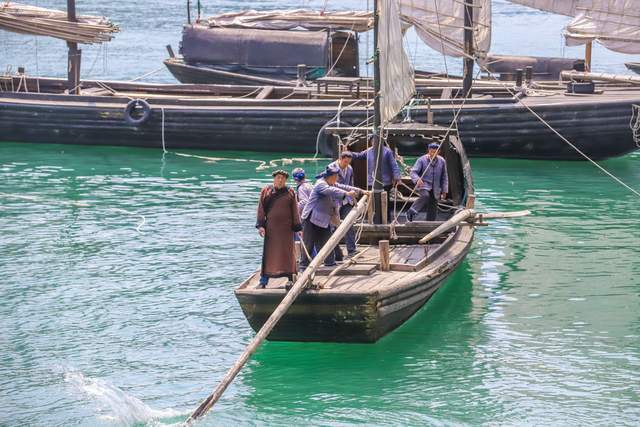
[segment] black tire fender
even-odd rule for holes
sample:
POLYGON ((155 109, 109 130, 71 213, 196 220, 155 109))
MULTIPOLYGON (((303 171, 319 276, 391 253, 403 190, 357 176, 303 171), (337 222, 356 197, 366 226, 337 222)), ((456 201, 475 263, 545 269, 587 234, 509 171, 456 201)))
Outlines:
POLYGON ((127 103, 124 112, 124 118, 127 123, 131 125, 138 126, 148 121, 151 115, 151 108, 148 102, 142 99, 133 99, 127 103), (137 118, 133 117, 134 110, 139 107, 143 108, 141 116, 137 118))

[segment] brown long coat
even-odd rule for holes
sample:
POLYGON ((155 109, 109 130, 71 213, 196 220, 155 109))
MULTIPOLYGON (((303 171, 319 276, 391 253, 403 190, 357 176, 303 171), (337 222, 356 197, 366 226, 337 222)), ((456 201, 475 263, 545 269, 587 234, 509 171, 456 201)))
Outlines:
POLYGON ((294 248, 294 232, 302 230, 294 191, 287 186, 277 191, 272 184, 262 189, 258 207, 256 228, 264 227, 266 231, 264 239, 262 263, 262 275, 269 277, 280 277, 292 275, 297 272, 294 248))

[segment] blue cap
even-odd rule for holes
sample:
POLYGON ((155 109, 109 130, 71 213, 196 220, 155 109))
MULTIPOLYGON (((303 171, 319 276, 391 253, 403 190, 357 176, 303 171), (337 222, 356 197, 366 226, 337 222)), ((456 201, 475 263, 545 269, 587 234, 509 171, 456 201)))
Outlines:
POLYGON ((325 178, 330 176, 339 174, 340 170, 336 165, 329 164, 326 168, 322 173, 316 176, 317 179, 321 178, 325 178))
POLYGON ((296 168, 292 171, 292 175, 295 181, 300 181, 306 178, 306 174, 305 170, 299 167, 297 168, 296 168))
POLYGON ((346 158, 344 157, 352 158, 353 156, 352 152, 347 150, 345 150, 340 154, 340 158, 346 158))
POLYGON ((429 145, 428 143, 428 148, 431 149, 437 149, 439 148, 439 144, 435 143, 430 143, 429 145))

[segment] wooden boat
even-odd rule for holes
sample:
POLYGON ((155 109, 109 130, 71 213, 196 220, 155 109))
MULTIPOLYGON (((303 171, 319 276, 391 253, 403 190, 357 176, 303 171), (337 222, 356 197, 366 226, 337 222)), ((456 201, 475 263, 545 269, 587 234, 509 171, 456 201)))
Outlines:
POLYGON ((638 62, 628 62, 624 64, 627 68, 628 69, 638 74, 640 74, 640 63, 638 62))
MULTIPOLYGON (((395 226, 396 239, 391 238, 389 225, 361 224, 361 246, 352 264, 346 262, 332 268, 324 267, 317 272, 312 287, 302 293, 269 335, 269 340, 359 342, 374 342, 406 321, 432 297, 466 256, 474 237, 474 227, 466 222, 455 227, 436 240, 420 245, 419 240, 447 220, 458 210, 472 206, 474 192, 470 166, 462 145, 455 137, 443 145, 443 153, 447 162, 451 194, 455 209, 439 212, 438 221, 402 223, 395 226), (379 240, 391 240, 389 271, 381 271, 379 240)), ((259 272, 255 272, 234 292, 252 329, 258 331, 286 294, 286 279, 272 279, 266 289, 258 288, 259 272)))
MULTIPOLYGON (((334 139, 323 130, 335 124, 349 128, 363 123, 372 113, 370 82, 356 77, 318 79, 316 87, 282 87, 275 85, 244 86, 222 85, 172 85, 101 81, 79 81, 80 52, 75 42, 75 48, 69 50, 69 80, 31 77, 24 73, 0 77, 0 141, 37 142, 155 147, 311 153, 320 152, 329 156, 335 149, 334 139)), ((506 86, 503 82, 471 82, 472 72, 464 80, 438 77, 415 79, 415 99, 396 118, 395 122, 442 127, 450 126, 458 107, 457 127, 469 156, 517 158, 583 160, 583 156, 563 141, 541 118, 593 160, 623 155, 637 149, 629 124, 633 105, 640 104, 640 90, 626 87, 613 87, 587 94, 565 93, 565 86, 548 83, 541 85, 524 80, 528 90, 519 84, 506 86), (465 99, 455 97, 468 92, 473 96, 465 99)), ((406 133, 397 136, 389 135, 402 154, 417 154, 423 151, 421 139, 406 133)), ((36 24, 32 30, 39 35, 36 24)))
MULTIPOLYGON (((66 94, 67 80, 14 75, 0 78, 0 141, 18 142, 161 147, 163 130, 167 149, 195 148, 217 150, 241 150, 279 152, 314 153, 317 145, 322 154, 331 155, 334 141, 321 131, 326 124, 339 118, 342 126, 355 126, 371 115, 372 107, 364 94, 357 98, 355 90, 342 86, 327 94, 322 87, 300 88, 264 86, 184 85, 150 84, 83 80, 81 94, 66 94), (133 124, 125 120, 125 110, 132 99, 146 99, 151 112, 143 122, 133 124)), ((461 88, 460 82, 435 78, 421 88, 417 103, 405 109, 404 118, 419 124, 431 123, 437 126, 448 126, 453 118, 453 109, 463 104, 458 120, 459 133, 469 156, 512 158, 580 160, 581 156, 521 104, 529 106, 586 154, 596 160, 623 155, 637 149, 629 125, 633 104, 640 104, 640 90, 623 87, 607 88, 604 92, 585 95, 567 94, 561 86, 544 86, 541 94, 515 97, 502 87, 473 88, 474 98, 464 100, 447 98, 461 88)), ((396 143, 402 155, 422 153, 422 140, 403 135, 396 143)))
POLYGON ((164 63, 177 80, 184 83, 295 86, 302 81, 312 81, 330 72, 332 76, 351 77, 359 76, 358 34, 351 31, 333 31, 329 28, 324 31, 305 31, 266 29, 209 27, 201 24, 184 25, 179 51, 181 56, 175 57, 172 49, 168 48, 170 57, 164 63))

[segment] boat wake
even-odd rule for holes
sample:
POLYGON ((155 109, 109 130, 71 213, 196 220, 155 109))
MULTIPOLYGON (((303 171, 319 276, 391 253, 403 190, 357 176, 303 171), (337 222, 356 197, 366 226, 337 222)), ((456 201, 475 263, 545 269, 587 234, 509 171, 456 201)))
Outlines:
POLYGON ((77 371, 70 371, 64 372, 64 381, 75 391, 83 395, 95 404, 98 418, 108 424, 123 425, 145 424, 150 425, 178 425, 184 418, 182 413, 171 408, 161 410, 153 409, 141 400, 131 395, 107 381, 88 377, 77 371))

